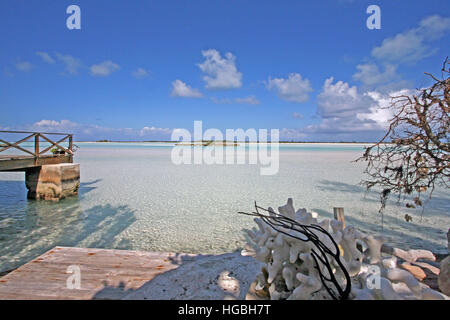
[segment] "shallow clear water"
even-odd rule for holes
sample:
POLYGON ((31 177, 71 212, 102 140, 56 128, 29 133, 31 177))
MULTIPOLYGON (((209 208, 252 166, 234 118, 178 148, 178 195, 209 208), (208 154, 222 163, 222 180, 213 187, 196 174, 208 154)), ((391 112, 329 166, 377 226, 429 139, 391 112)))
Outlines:
POLYGON ((277 175, 261 177, 258 165, 174 165, 171 160, 172 147, 166 144, 138 143, 76 143, 80 146, 74 161, 81 164, 81 185, 78 198, 65 199, 58 202, 27 201, 24 173, 0 173, 0 271, 14 268, 55 246, 71 246, 199 253, 223 253, 242 247, 246 240, 244 230, 256 226, 250 217, 237 214, 238 211, 251 211, 255 200, 262 207, 271 206, 275 208, 284 204, 288 197, 293 197, 295 208, 302 207, 318 212, 320 217, 332 217, 332 207, 345 207, 346 222, 363 230, 383 234, 389 239, 389 243, 405 249, 412 247, 423 248, 443 253, 447 251, 447 231, 450 225, 450 196, 447 191, 436 190, 433 199, 427 203, 424 211, 407 209, 391 201, 385 211, 383 231, 381 227, 378 194, 372 193, 366 194, 364 188, 358 185, 362 177, 363 164, 352 163, 363 151, 362 145, 302 144, 289 144, 280 146, 280 167, 277 175), (409 224, 403 218, 406 212, 414 218, 409 224))

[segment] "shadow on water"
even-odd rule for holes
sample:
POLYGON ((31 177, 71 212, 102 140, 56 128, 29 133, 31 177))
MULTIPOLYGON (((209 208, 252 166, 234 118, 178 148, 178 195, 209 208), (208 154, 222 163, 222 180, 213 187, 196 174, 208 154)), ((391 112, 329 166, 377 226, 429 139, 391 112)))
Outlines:
POLYGON ((88 182, 82 182, 80 183, 79 194, 81 196, 83 196, 88 193, 96 189, 97 189, 97 187, 92 185, 94 185, 102 181, 102 179, 98 179, 88 182))
MULTIPOLYGON (((96 205, 87 209, 83 208, 79 197, 70 197, 57 202, 26 200, 26 192, 25 200, 17 203, 22 197, 15 196, 14 204, 6 199, 4 194, 0 194, 0 272, 15 268, 47 251, 55 246, 73 246, 103 248, 128 249, 132 247, 130 241, 119 236, 126 228, 136 221, 135 212, 126 205, 113 206, 109 204, 103 205, 96 205)), ((26 190, 22 181, 0 181, 0 191, 9 188, 14 191, 26 190)), ((90 185, 99 181, 93 181, 82 186, 84 194, 94 189, 90 185)))
POLYGON ((363 186, 359 185, 353 185, 345 183, 335 181, 325 180, 321 180, 318 182, 322 185, 317 186, 318 189, 326 191, 332 191, 337 192, 335 191, 344 192, 348 192, 360 194, 365 194, 366 190, 363 186))
MULTIPOLYGON (((380 194, 375 191, 367 192, 366 188, 360 185, 354 185, 335 181, 325 180, 321 180, 316 188, 323 191, 350 193, 361 195, 362 201, 378 204, 377 210, 381 205, 380 198, 380 194)), ((435 191, 433 196, 430 200, 425 194, 423 198, 424 207, 419 207, 415 209, 408 209, 409 212, 413 212, 419 216, 430 216, 450 218, 449 212, 450 210, 450 198, 445 196, 442 192, 437 192, 435 191)), ((392 208, 400 208, 405 205, 400 201, 396 195, 392 195, 389 199, 386 206, 387 209, 392 208)))
MULTIPOLYGON (((422 236, 420 237, 415 236, 412 234, 433 234, 435 242, 436 241, 446 240, 446 233, 439 229, 423 225, 410 223, 396 217, 384 215, 384 227, 382 228, 380 224, 370 222, 357 218, 358 214, 353 212, 352 215, 346 214, 345 219, 347 225, 352 225, 364 232, 383 235, 387 238, 387 243, 391 240, 402 244, 401 249, 415 249, 422 248, 434 251, 446 250, 444 247, 440 248, 437 247, 436 243, 422 236), (402 231, 399 231, 399 226, 401 226, 402 231), (394 230, 393 226, 397 226, 394 230)), ((315 208, 311 210, 318 213, 320 218, 333 218, 333 214, 325 210, 315 208)))

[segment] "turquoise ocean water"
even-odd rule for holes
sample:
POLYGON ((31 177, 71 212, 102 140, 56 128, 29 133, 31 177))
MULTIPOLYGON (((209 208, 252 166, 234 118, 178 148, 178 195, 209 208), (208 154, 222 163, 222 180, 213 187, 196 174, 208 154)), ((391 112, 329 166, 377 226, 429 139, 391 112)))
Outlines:
MULTIPOLYGON (((255 200, 260 206, 277 208, 285 203, 288 197, 292 197, 296 208, 303 207, 318 213, 319 217, 331 218, 333 207, 345 207, 346 222, 364 231, 383 234, 390 244, 405 248, 423 248, 443 253, 447 251, 447 231, 450 226, 450 194, 444 190, 436 190, 433 199, 427 202, 424 211, 407 209, 391 200, 384 214, 384 223, 382 229, 378 193, 368 193, 358 184, 362 178, 363 164, 352 162, 363 152, 363 146, 355 144, 288 144, 280 146, 279 171, 275 176, 261 176, 259 165, 174 165, 171 160, 172 145, 161 143, 77 143, 80 147, 76 153, 75 162, 81 164, 81 186, 78 197, 54 202, 27 200, 23 172, 0 173, 0 271, 15 268, 55 246, 70 246, 198 253, 222 253, 242 248, 246 240, 244 230, 256 226, 250 217, 237 214, 238 211, 251 211, 255 200), (404 220, 405 212, 413 217, 412 223, 404 220)), ((238 147, 241 153, 246 149, 238 147)))

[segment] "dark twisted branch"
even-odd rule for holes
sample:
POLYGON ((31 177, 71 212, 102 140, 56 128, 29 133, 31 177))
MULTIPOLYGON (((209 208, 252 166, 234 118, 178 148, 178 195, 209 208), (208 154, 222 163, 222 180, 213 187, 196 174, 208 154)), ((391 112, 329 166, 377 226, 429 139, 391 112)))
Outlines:
POLYGON ((315 269, 318 271, 321 282, 331 297, 335 300, 343 300, 347 298, 351 290, 351 280, 348 272, 340 259, 341 255, 339 247, 334 239, 325 229, 318 225, 303 225, 292 219, 264 208, 257 206, 255 201, 255 212, 250 213, 242 212, 238 212, 241 214, 258 217, 273 229, 283 234, 303 242, 312 242, 316 248, 311 250, 311 255, 315 263, 315 269), (345 278, 345 286, 343 289, 336 278, 331 262, 327 255, 331 256, 343 273, 345 278), (327 236, 333 244, 333 249, 326 246, 313 231, 315 230, 327 236), (305 237, 301 237, 285 231, 287 229, 296 232, 305 237), (328 271, 328 278, 322 271, 321 265, 328 271), (267 215, 262 213, 258 210, 261 210, 270 213, 267 215))

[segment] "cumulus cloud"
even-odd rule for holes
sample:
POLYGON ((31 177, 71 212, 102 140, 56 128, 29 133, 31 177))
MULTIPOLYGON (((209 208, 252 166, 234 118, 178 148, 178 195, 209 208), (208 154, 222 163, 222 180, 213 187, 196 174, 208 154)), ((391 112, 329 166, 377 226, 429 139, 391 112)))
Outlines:
POLYGON ((70 74, 76 74, 78 73, 78 69, 82 67, 82 65, 81 60, 70 55, 66 55, 58 53, 54 54, 58 60, 62 62, 65 66, 65 70, 70 74))
MULTIPOLYGON (((301 128, 284 128, 280 130, 280 140, 286 140, 309 141, 373 141, 382 137, 392 116, 392 110, 385 109, 390 105, 392 95, 393 96, 404 94, 410 95, 413 91, 406 89, 396 91, 392 91, 388 93, 376 91, 362 91, 356 86, 352 86, 348 83, 343 81, 337 81, 332 77, 325 80, 321 91, 317 98, 317 113, 320 121, 301 128)), ((293 111, 292 117, 299 119, 303 118, 302 114, 293 111)))
POLYGON ((321 117, 326 119, 330 118, 345 117, 351 116, 360 111, 365 110, 373 103, 372 99, 366 95, 358 93, 357 87, 355 86, 351 87, 348 83, 341 81, 334 82, 334 78, 332 77, 325 80, 322 91, 318 96, 318 112, 321 117))
POLYGON ((341 140, 345 141, 368 140, 372 140, 384 130, 382 118, 379 110, 380 106, 378 99, 384 99, 385 95, 379 93, 371 95, 366 92, 361 93, 356 86, 351 86, 347 83, 343 81, 334 81, 333 76, 325 80, 321 93, 318 96, 317 112, 321 119, 319 123, 309 125, 300 131, 306 134, 315 140, 323 140, 334 141, 341 140), (377 115, 380 121, 376 121, 377 115))
POLYGON ((393 118, 394 114, 394 109, 390 105, 393 97, 405 95, 406 96, 411 96, 419 93, 415 90, 407 89, 401 89, 403 90, 394 91, 387 94, 383 94, 379 92, 373 91, 367 93, 368 96, 373 99, 376 103, 369 108, 366 113, 358 113, 357 118, 363 121, 366 120, 371 120, 375 122, 380 128, 387 129, 389 121, 393 118))
POLYGON ((44 52, 36 52, 36 55, 40 56, 44 62, 51 64, 54 64, 55 62, 55 61, 48 53, 44 52))
POLYGON ((199 98, 203 96, 201 92, 198 89, 192 88, 188 85, 182 81, 177 79, 177 80, 173 81, 172 84, 172 88, 171 95, 174 97, 182 97, 195 98, 199 98))
POLYGON ((403 79, 397 72, 397 65, 385 64, 383 72, 376 63, 366 63, 357 65, 357 71, 353 76, 353 80, 360 81, 363 85, 363 89, 367 91, 370 90, 375 90, 383 92, 387 92, 399 90, 403 88, 411 86, 411 82, 403 79))
POLYGON ((115 71, 119 70, 120 66, 113 62, 109 60, 108 60, 95 65, 90 66, 90 71, 91 75, 95 76, 99 76, 103 77, 108 76, 115 71))
POLYGON ((306 134, 309 138, 313 137, 317 140, 321 140, 336 141, 340 140, 347 141, 373 141, 382 136, 386 129, 393 114, 392 109, 387 109, 391 101, 391 97, 402 95, 410 95, 416 92, 409 89, 404 89, 387 93, 378 91, 372 91, 360 92, 356 86, 351 86, 347 83, 342 81, 335 81, 332 76, 325 81, 321 92, 318 97, 318 114, 322 120, 318 123, 312 124, 298 131, 306 134))
POLYGON ((32 64, 30 62, 24 61, 22 61, 15 64, 16 69, 22 72, 29 72, 32 68, 32 64))
POLYGON ((288 78, 275 78, 273 79, 269 78, 266 84, 266 88, 269 90, 274 90, 281 99, 292 102, 301 103, 307 101, 309 97, 309 92, 314 91, 311 87, 309 79, 303 79, 301 75, 297 73, 292 73, 288 75, 288 78))
POLYGON ((149 73, 150 72, 142 68, 139 68, 137 69, 136 70, 132 72, 133 77, 138 78, 143 78, 147 76, 148 76, 149 73))
POLYGON ((235 62, 235 57, 231 52, 226 53, 224 57, 215 49, 210 49, 201 52, 205 60, 204 62, 198 65, 201 71, 206 74, 203 79, 206 83, 205 87, 208 89, 227 89, 240 88, 242 85, 242 73, 238 71, 235 62))
POLYGON ((358 71, 353 75, 353 79, 361 81, 364 85, 372 86, 387 82, 394 78, 397 78, 398 76, 396 72, 396 66, 392 65, 386 65, 384 72, 381 72, 376 64, 372 63, 368 63, 366 64, 360 64, 356 67, 358 71))
POLYGON ((438 50, 430 46, 429 43, 442 37, 450 31, 450 18, 437 15, 433 15, 421 20, 418 27, 399 33, 392 37, 384 39, 380 46, 376 47, 372 50, 372 56, 383 61, 400 63, 405 62, 413 63, 432 55, 438 50))

